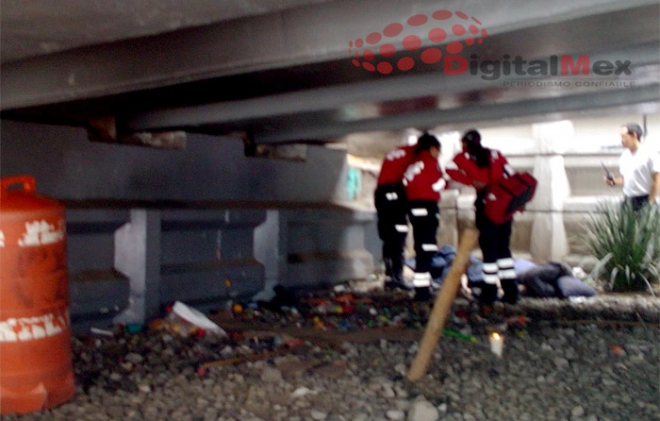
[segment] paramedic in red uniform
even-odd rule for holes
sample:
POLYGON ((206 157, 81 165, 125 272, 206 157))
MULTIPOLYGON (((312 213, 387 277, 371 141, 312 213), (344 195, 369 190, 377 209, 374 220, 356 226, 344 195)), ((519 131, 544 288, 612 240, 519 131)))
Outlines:
POLYGON ((484 284, 479 298, 482 305, 491 306, 497 299, 497 284, 500 283, 504 294, 501 301, 514 304, 519 300, 518 282, 510 249, 510 238, 512 230, 512 220, 498 224, 491 221, 484 214, 485 199, 484 194, 486 186, 499 179, 515 174, 507 160, 499 151, 486 148, 481 145, 481 134, 475 130, 469 130, 462 136, 462 152, 455 156, 452 162, 447 165, 446 172, 452 179, 466 185, 476 188, 475 215, 476 226, 479 231, 479 243, 483 256, 483 278, 484 284))
POLYGON ((432 278, 430 273, 432 257, 439 250, 436 238, 439 225, 439 210, 440 192, 446 185, 438 160, 441 147, 437 138, 425 132, 419 139, 415 151, 415 158, 406 171, 403 180, 408 201, 408 216, 413 229, 414 246, 416 255, 415 271, 413 281, 416 301, 424 301, 432 298, 431 289, 432 278))
POLYGON ((378 178, 374 198, 378 221, 377 225, 379 237, 382 242, 382 254, 386 271, 386 277, 385 288, 394 287, 412 291, 412 286, 403 277, 404 248, 408 233, 407 204, 404 187, 402 183, 405 170, 412 161, 416 145, 409 145, 396 148, 388 153, 383 160, 378 178))

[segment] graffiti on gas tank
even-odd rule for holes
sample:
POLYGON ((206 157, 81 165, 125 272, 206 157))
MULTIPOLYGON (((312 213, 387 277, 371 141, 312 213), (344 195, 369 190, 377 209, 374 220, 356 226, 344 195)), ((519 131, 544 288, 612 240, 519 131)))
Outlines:
POLYGON ((61 334, 68 325, 69 316, 67 311, 59 314, 51 313, 45 315, 30 317, 11 318, 4 320, 0 320, 0 342, 13 342, 35 340, 49 337, 61 334))
POLYGON ((18 241, 18 245, 22 247, 27 247, 51 244, 64 240, 65 230, 64 220, 58 221, 57 226, 51 224, 44 220, 36 220, 32 222, 25 222, 25 226, 26 230, 18 241))

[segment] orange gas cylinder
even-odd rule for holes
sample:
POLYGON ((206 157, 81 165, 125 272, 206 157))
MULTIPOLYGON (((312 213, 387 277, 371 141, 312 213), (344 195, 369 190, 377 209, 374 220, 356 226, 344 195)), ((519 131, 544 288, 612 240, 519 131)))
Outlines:
POLYGON ((65 208, 60 202, 36 194, 35 178, 28 176, 16 176, 0 179, 0 400, 0 414, 24 413, 38 411, 59 405, 74 397, 75 389, 70 338, 71 334, 68 310, 68 278, 66 257, 65 208))

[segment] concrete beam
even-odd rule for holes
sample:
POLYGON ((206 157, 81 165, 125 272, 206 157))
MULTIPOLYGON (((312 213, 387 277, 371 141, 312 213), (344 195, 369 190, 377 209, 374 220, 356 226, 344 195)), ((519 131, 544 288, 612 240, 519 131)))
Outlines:
MULTIPOLYGON (((403 22, 416 13, 430 13, 441 8, 460 10, 466 7, 463 0, 447 0, 440 4, 435 0, 395 1, 369 0, 353 0, 325 3, 266 15, 235 20, 148 37, 83 48, 2 64, 2 79, 0 85, 3 94, 0 109, 4 110, 105 96, 239 74, 292 67, 303 64, 348 59, 348 41, 382 29, 391 22, 403 22)), ((549 15, 547 2, 542 0, 482 0, 470 2, 468 13, 483 19, 491 35, 587 16, 648 6, 657 7, 657 0, 572 0, 553 3, 553 13, 549 15)), ((601 45, 608 43, 605 31, 600 31, 601 45)), ((575 42, 581 37, 574 37, 564 42, 575 42)))
POLYGON ((447 124, 458 124, 467 122, 499 120, 515 116, 519 118, 533 116, 545 117, 550 116, 558 117, 563 113, 597 109, 604 109, 635 104, 656 103, 660 102, 660 83, 655 83, 637 88, 620 89, 540 99, 530 99, 507 103, 466 105, 462 107, 450 109, 439 109, 352 121, 337 125, 317 124, 312 123, 291 128, 259 133, 255 133, 255 141, 260 142, 274 142, 293 141, 301 139, 324 139, 340 137, 349 133, 399 129, 409 127, 434 127, 447 124))
MULTIPOLYGON (((469 74, 446 76, 438 72, 432 72, 402 77, 391 77, 277 94, 241 100, 225 101, 205 105, 157 110, 134 115, 128 118, 125 124, 135 130, 151 130, 211 124, 218 125, 240 121, 255 125, 254 136, 257 143, 325 138, 362 130, 362 123, 373 130, 398 129, 420 125, 414 119, 427 120, 436 118, 435 114, 448 112, 446 102, 456 107, 463 105, 459 113, 465 117, 474 118, 469 112, 475 101, 486 105, 497 101, 505 108, 507 103, 532 97, 546 97, 557 98, 561 95, 583 93, 585 98, 604 89, 572 86, 568 88, 543 88, 515 85, 522 81, 545 81, 549 78, 523 78, 513 75, 503 75, 496 80, 487 80, 481 77, 469 74), (416 112, 413 118, 403 106, 385 110, 386 102, 409 100, 413 102, 431 98, 433 104, 427 112, 416 112), (279 124, 260 124, 259 119, 269 119, 280 117, 279 124), (472 93, 477 100, 466 100, 463 93, 472 93), (389 123, 381 126, 383 120, 389 123)), ((653 42, 634 47, 590 54, 591 63, 600 60, 626 60, 632 63, 632 75, 625 79, 600 77, 603 82, 627 82, 629 86, 660 82, 658 43, 653 42)), ((550 56, 535 58, 549 63, 550 56)), ((588 108, 590 101, 585 99, 583 108, 588 108)), ((562 81, 560 77, 551 81, 562 81)))

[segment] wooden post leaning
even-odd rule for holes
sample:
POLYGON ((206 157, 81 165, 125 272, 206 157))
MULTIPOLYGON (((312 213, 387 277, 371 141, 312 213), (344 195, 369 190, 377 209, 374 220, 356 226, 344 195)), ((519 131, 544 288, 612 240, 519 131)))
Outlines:
POLYGON ((451 267, 443 282, 440 290, 437 296, 416 356, 407 375, 408 380, 412 381, 416 381, 422 378, 426 372, 434 349, 440 337, 453 301, 457 294, 460 287, 460 280, 465 271, 469 261, 470 252, 474 249, 478 239, 478 233, 475 229, 469 228, 464 231, 456 254, 451 267))

